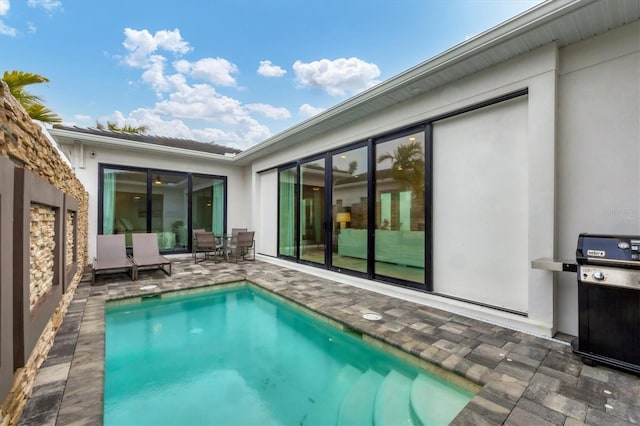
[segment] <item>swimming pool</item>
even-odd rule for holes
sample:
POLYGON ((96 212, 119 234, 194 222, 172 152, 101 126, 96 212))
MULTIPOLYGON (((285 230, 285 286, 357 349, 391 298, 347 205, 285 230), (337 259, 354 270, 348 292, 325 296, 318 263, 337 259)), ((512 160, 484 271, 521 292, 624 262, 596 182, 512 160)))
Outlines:
POLYGON ((343 424, 383 424, 446 424, 465 406, 473 394, 384 352, 353 335, 341 331, 247 285, 237 287, 148 300, 140 303, 108 306, 106 313, 104 425, 144 424, 306 424, 310 425, 343 424))

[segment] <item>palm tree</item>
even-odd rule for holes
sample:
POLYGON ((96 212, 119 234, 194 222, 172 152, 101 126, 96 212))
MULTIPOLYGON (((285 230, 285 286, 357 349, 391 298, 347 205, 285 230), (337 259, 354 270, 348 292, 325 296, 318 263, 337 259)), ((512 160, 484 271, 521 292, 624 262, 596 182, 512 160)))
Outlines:
POLYGON ((12 95, 23 107, 32 119, 48 123, 59 123, 62 121, 60 117, 48 108, 42 104, 43 98, 32 94, 25 90, 25 86, 33 84, 48 83, 49 79, 40 75, 15 70, 10 72, 6 71, 4 73, 2 79, 7 84, 12 95))
POLYGON ((421 144, 416 141, 397 146, 393 153, 386 153, 379 156, 377 160, 379 164, 387 160, 391 160, 391 174, 396 181, 401 181, 409 184, 414 193, 414 196, 421 194, 424 188, 424 155, 421 144))
MULTIPOLYGON (((106 128, 111 131, 116 132, 128 133, 135 134, 145 134, 148 130, 148 126, 144 125, 141 125, 137 127, 134 127, 130 125, 126 125, 122 127, 118 127, 116 123, 114 123, 107 121, 107 125, 106 128)), ((105 126, 101 123, 97 121, 96 126, 99 130, 104 130, 105 126)))

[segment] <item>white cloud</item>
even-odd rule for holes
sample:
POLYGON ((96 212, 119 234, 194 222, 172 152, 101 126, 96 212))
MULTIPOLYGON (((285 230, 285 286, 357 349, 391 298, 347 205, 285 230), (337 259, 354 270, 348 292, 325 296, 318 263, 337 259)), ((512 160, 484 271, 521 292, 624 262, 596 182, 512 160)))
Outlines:
POLYGON ((188 52, 192 49, 187 42, 183 40, 178 29, 171 31, 164 30, 158 31, 153 35, 147 29, 139 31, 129 28, 124 28, 125 40, 122 44, 128 52, 125 58, 125 63, 130 66, 136 68, 146 68, 151 65, 150 60, 154 57, 153 53, 159 50, 163 50, 175 54, 184 54, 188 52))
POLYGON ((286 119, 291 118, 291 114, 286 108, 282 107, 275 107, 269 104, 257 103, 253 104, 246 104, 245 106, 248 110, 253 111, 259 113, 268 118, 276 120, 286 119))
POLYGON ((153 88, 158 99, 153 108, 140 108, 133 111, 125 117, 121 112, 115 112, 110 120, 121 125, 148 126, 150 135, 160 135, 209 142, 245 149, 271 136, 269 128, 250 116, 253 111, 274 119, 291 118, 287 109, 260 104, 244 105, 237 99, 218 93, 213 85, 236 87, 236 81, 232 74, 239 72, 237 66, 223 58, 204 58, 194 62, 184 59, 177 59, 172 62, 174 74, 167 74, 167 59, 159 50, 164 49, 180 55, 190 50, 189 44, 181 38, 178 31, 160 31, 153 35, 147 30, 139 31, 127 28, 123 45, 127 51, 124 62, 130 66, 142 70, 141 80, 153 88), (189 128, 200 121, 206 123, 204 128, 189 128), (205 81, 199 84, 192 84, 191 79, 205 81))
POLYGON ((8 0, 0 0, 0 16, 6 15, 10 8, 10 1, 8 0))
POLYGON ((207 81, 217 85, 226 86, 236 86, 236 81, 232 74, 238 72, 237 66, 223 58, 204 58, 195 62, 191 62, 184 60, 179 60, 174 63, 174 67, 179 73, 188 74, 192 77, 207 81))
POLYGON ((293 64, 293 68, 296 75, 296 80, 301 87, 314 87, 322 89, 332 96, 342 96, 346 94, 354 94, 373 86, 380 82, 376 80, 380 75, 380 71, 377 65, 369 63, 357 58, 354 57, 350 58, 341 58, 334 60, 324 59, 308 63, 304 63, 298 60, 293 64))
POLYGON ((30 22, 27 22, 27 26, 28 32, 32 34, 37 32, 37 27, 34 23, 30 22))
POLYGON ((271 134, 268 128, 249 117, 245 117, 238 121, 231 131, 213 127, 197 128, 191 128, 182 120, 172 117, 167 117, 152 109, 138 108, 126 116, 119 111, 115 111, 111 117, 103 117, 103 122, 113 122, 120 126, 129 125, 136 127, 143 125, 148 127, 147 135, 158 135, 169 137, 193 140, 208 143, 214 142, 221 145, 242 149, 246 149, 268 138, 271 134))
POLYGON ((17 32, 15 28, 7 26, 5 23, 0 20, 0 35, 15 36, 16 36, 17 32))
POLYGON ((287 71, 281 67, 276 65, 273 65, 271 61, 267 60, 262 60, 256 73, 265 77, 281 77, 285 75, 287 71))
POLYGON ((248 115, 243 109, 240 102, 238 100, 218 94, 213 87, 205 84, 198 85, 190 86, 186 85, 179 90, 170 94, 169 98, 160 101, 156 103, 155 110, 161 114, 170 115, 181 118, 213 120, 228 122, 234 120, 227 117, 242 116, 248 115))
POLYGON ((57 0, 28 0, 27 2, 28 6, 33 8, 37 7, 41 7, 50 13, 54 10, 62 7, 62 2, 57 0))
POLYGON ((77 114, 75 115, 74 116, 74 120, 78 123, 83 123, 85 126, 88 123, 94 124, 91 116, 86 115, 82 114, 77 114))
POLYGON ((299 114, 304 117, 308 118, 316 115, 324 111, 326 109, 322 108, 314 107, 308 104, 303 104, 299 109, 299 114))

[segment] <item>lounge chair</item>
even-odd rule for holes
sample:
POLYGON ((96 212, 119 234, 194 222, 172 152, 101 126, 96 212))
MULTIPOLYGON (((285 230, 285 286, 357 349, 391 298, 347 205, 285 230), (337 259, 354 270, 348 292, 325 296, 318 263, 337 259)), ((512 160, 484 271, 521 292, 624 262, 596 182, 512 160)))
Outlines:
POLYGON ((156 233, 132 233, 133 257, 132 259, 135 266, 135 270, 136 280, 139 268, 154 267, 160 269, 168 275, 170 276, 172 271, 172 264, 170 260, 159 254, 158 241, 158 237, 156 233))
POLYGON ((246 257, 252 250, 252 257, 250 260, 255 260, 255 252, 254 231, 244 232, 240 231, 237 235, 232 241, 229 247, 230 248, 230 252, 234 258, 237 264, 239 257, 247 261, 246 257))
POLYGON ((194 232, 193 247, 193 253, 194 263, 198 263, 197 253, 202 252, 204 253, 204 260, 210 259, 209 258, 210 253, 213 253, 214 264, 215 262, 215 257, 218 253, 220 248, 216 243, 216 236, 211 232, 198 231, 194 232))
POLYGON ((97 239, 96 256, 94 260, 92 276, 92 284, 95 284, 95 277, 97 272, 119 272, 123 270, 127 271, 130 275, 133 281, 136 279, 137 273, 135 266, 131 261, 127 255, 125 243, 125 234, 114 234, 112 235, 97 235, 97 239))

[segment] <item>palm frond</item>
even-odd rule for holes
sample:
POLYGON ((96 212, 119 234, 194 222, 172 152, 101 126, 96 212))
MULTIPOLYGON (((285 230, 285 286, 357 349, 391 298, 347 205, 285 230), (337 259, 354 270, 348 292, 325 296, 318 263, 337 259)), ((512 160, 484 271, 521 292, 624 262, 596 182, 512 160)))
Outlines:
POLYGON ((41 104, 34 104, 29 107, 26 111, 32 119, 37 120, 48 123, 61 123, 62 121, 60 117, 48 108, 41 104))

